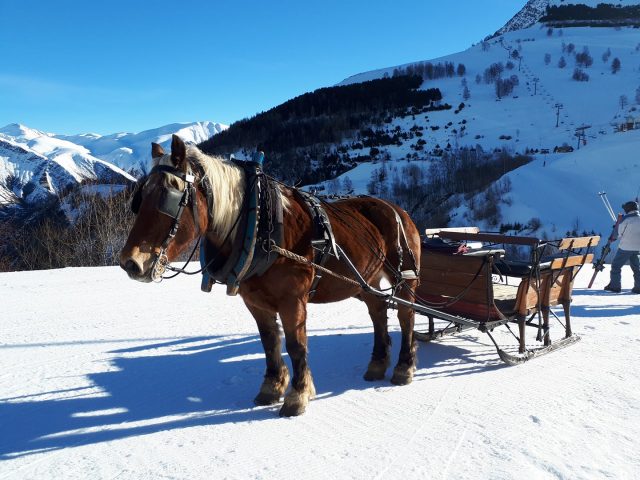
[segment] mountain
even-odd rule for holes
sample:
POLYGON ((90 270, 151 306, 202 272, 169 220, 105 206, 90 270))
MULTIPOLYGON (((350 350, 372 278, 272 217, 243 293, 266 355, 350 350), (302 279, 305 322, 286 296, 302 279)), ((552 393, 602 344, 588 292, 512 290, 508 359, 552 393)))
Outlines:
POLYGON ((545 14, 546 10, 550 3, 550 0, 529 0, 522 9, 499 30, 493 35, 496 36, 509 32, 527 28, 535 24, 545 14))
POLYGON ((64 139, 87 148, 94 155, 127 171, 138 173, 146 170, 151 159, 150 154, 150 142, 158 143, 164 147, 169 147, 172 134, 177 134, 186 142, 197 144, 204 141, 226 129, 226 125, 209 121, 190 123, 175 123, 137 133, 119 133, 103 136, 95 134, 86 134, 70 136, 58 136, 58 138, 64 139))
POLYGON ((137 133, 120 133, 102 136, 97 134, 61 135, 39 131, 20 124, 10 124, 0 129, 0 205, 15 204, 36 205, 50 198, 62 196, 75 186, 88 183, 127 185, 147 169, 150 162, 150 142, 159 143, 168 148, 172 134, 179 134, 186 142, 199 143, 225 129, 223 124, 208 122, 176 123, 137 133))
MULTIPOLYGON (((510 32, 528 28, 539 22, 547 13, 547 9, 568 9, 578 5, 582 8, 583 7, 597 11, 599 7, 603 11, 607 11, 602 7, 609 6, 622 11, 625 7, 638 6, 638 0, 618 0, 614 1, 598 0, 582 0, 576 1, 554 0, 528 0, 524 7, 500 29, 491 37, 498 36, 510 32)), ((607 17, 605 12, 604 17, 607 17)))
MULTIPOLYGON (((461 159, 460 152, 486 152, 499 150, 530 155, 533 161, 505 175, 491 187, 475 192, 469 191, 447 197, 450 209, 447 218, 433 220, 454 225, 475 224, 494 230, 516 224, 542 227, 535 234, 552 236, 574 231, 593 230, 607 236, 612 224, 596 193, 607 190, 614 209, 640 193, 640 164, 637 153, 640 143, 640 82, 637 71, 640 60, 640 36, 635 26, 574 27, 570 15, 574 6, 558 2, 531 1, 505 27, 503 34, 487 39, 462 52, 435 59, 390 67, 351 76, 338 85, 347 85, 403 74, 418 74, 424 79, 421 89, 438 88, 442 93, 442 101, 459 108, 419 114, 395 116, 381 128, 382 132, 402 131, 411 136, 401 144, 377 147, 386 158, 385 171, 389 189, 394 190, 393 177, 405 178, 409 167, 421 171, 421 178, 432 178, 430 171, 442 164, 441 150, 449 150, 454 161, 461 159), (547 4, 567 6, 562 29, 538 20, 529 25, 547 4), (455 68, 456 74, 434 74, 448 65, 455 68), (411 137, 412 130, 423 135, 411 137)), ((358 193, 366 192, 373 179, 382 175, 381 163, 368 162, 318 186, 343 194, 345 182, 358 193)), ((634 12, 640 2, 616 2, 613 12, 634 12)), ((633 16, 624 20, 632 25, 639 19, 633 16)), ((586 2, 594 6, 600 2, 586 2)))
POLYGON ((43 202, 52 196, 61 196, 77 185, 84 183, 128 184, 136 179, 116 166, 95 157, 85 148, 42 132, 19 125, 10 125, 0 130, 0 204, 8 204, 21 203, 33 205, 43 202))

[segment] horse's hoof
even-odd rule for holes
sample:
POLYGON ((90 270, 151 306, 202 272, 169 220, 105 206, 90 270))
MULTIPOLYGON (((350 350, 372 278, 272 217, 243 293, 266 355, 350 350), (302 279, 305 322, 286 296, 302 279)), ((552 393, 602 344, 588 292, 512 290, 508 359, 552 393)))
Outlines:
POLYGON ((376 381, 383 380, 385 376, 386 370, 388 366, 386 362, 382 361, 371 361, 368 366, 367 370, 363 376, 364 380, 369 381, 376 381))
POLYGON ((284 403, 280 410, 279 415, 282 417, 298 416, 304 413, 309 402, 315 395, 315 388, 311 380, 306 389, 301 392, 293 389, 285 396, 284 403))
POLYGON ((272 405, 277 403, 280 401, 281 395, 278 393, 274 394, 272 393, 260 392, 254 399, 254 404, 260 406, 272 405))
POLYGON ((385 376, 385 372, 372 372, 368 370, 363 376, 363 379, 370 382, 383 380, 385 376))
POLYGON ((253 401, 257 405, 272 405, 279 402, 287 388, 289 381, 289 372, 284 366, 277 377, 269 376, 265 376, 259 392, 253 401))
POLYGON ((296 404, 292 403, 288 404, 285 402, 281 408, 279 412, 279 417, 290 417, 302 415, 306 409, 306 405, 300 404, 296 404))
POLYGON ((395 367, 393 375, 391 379, 391 383, 398 386, 412 384, 414 368, 412 367, 395 367))

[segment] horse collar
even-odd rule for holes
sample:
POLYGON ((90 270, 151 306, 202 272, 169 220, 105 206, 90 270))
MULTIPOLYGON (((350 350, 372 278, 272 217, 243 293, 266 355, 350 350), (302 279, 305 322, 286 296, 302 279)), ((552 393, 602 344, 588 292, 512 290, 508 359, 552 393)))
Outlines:
POLYGON ((267 247, 271 241, 280 246, 283 241, 283 210, 281 197, 277 185, 263 173, 259 163, 248 161, 235 161, 236 165, 244 169, 246 186, 243 205, 237 221, 238 226, 231 247, 231 253, 225 258, 218 249, 203 236, 200 246, 200 262, 203 269, 202 290, 210 293, 213 283, 222 283, 227 285, 227 295, 236 295, 241 282, 255 275, 262 275, 278 257, 267 247))

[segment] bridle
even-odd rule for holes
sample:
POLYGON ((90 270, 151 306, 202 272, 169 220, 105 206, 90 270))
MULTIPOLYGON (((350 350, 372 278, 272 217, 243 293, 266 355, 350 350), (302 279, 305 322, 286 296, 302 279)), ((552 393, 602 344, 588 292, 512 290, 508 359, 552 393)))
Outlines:
MULTIPOLYGON (((145 179, 155 173, 167 173, 180 179, 184 182, 185 188, 181 190, 168 186, 163 187, 160 200, 156 208, 161 213, 171 218, 174 222, 160 248, 156 250, 156 255, 151 270, 151 279, 155 282, 160 282, 165 271, 172 268, 168 265, 167 249, 170 243, 176 235, 179 228, 181 218, 185 208, 191 203, 196 233, 199 234, 198 206, 195 182, 196 176, 189 170, 185 172, 172 166, 162 165, 156 165, 145 179)), ((142 200, 142 191, 146 181, 141 181, 132 199, 131 209, 134 214, 138 214, 142 200)), ((206 195, 209 197, 209 187, 206 195)), ((206 177, 202 176, 205 181, 206 177)))

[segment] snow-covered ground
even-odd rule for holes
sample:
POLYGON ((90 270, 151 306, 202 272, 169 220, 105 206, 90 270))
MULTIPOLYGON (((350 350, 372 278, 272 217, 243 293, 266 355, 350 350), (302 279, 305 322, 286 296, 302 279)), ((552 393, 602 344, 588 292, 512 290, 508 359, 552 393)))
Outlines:
MULTIPOLYGON (((640 477, 640 296, 607 294, 601 290, 609 275, 601 273, 593 290, 585 290, 592 270, 585 268, 577 279, 573 307, 573 330, 583 338, 577 344, 515 368, 501 364, 487 336, 476 332, 419 347, 419 367, 412 385, 396 388, 387 381, 367 383, 362 378, 372 347, 372 329, 364 306, 355 300, 311 308, 308 322, 310 362, 319 395, 301 418, 279 419, 277 407, 256 407, 251 403, 263 377, 263 354, 256 328, 240 298, 226 296, 219 286, 210 295, 199 292, 199 278, 181 276, 154 286, 129 281, 118 268, 78 268, 0 274, 0 366, 0 479, 104 479, 213 478, 308 479, 341 478, 418 479, 590 479, 601 478, 632 479, 640 477)), ((630 270, 625 266, 623 287, 631 288, 630 270)), ((393 338, 398 341, 397 321, 393 319, 393 338)))

